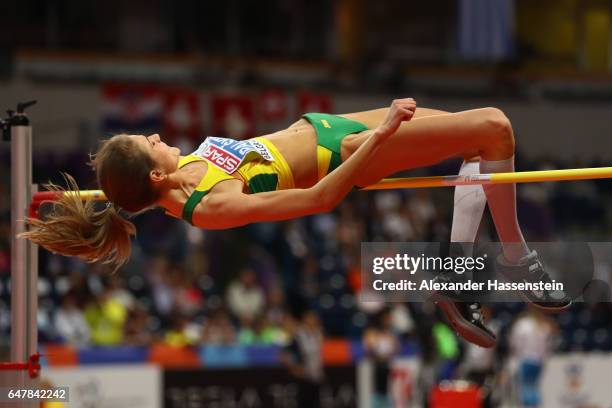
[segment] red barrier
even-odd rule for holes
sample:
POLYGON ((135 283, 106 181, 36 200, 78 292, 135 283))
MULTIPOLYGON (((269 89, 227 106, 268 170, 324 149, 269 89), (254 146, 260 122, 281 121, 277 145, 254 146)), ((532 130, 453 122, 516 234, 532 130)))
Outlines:
POLYGON ((51 366, 73 366, 78 365, 78 355, 77 350, 73 347, 68 345, 56 344, 45 344, 44 346, 43 353, 47 362, 51 366))
POLYGON ((482 408, 482 394, 480 389, 475 385, 468 385, 464 383, 458 384, 451 383, 440 385, 434 389, 432 391, 430 395, 430 408, 482 408))
POLYGON ((195 350, 190 347, 177 347, 168 345, 164 343, 158 343, 152 346, 151 346, 149 358, 149 362, 157 364, 164 367, 198 368, 202 366, 199 358, 195 350))
POLYGON ((332 366, 345 365, 350 364, 352 360, 352 356, 350 344, 346 339, 327 339, 323 341, 322 356, 324 364, 332 366))

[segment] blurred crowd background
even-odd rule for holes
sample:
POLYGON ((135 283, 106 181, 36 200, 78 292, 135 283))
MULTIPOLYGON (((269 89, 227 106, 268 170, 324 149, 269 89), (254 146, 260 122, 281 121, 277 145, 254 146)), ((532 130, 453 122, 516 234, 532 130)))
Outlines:
MULTIPOLYGON (((73 174, 82 186, 93 187, 93 174, 85 163, 96 142, 116 131, 159 132, 184 148, 192 147, 207 134, 247 138, 289 126, 306 107, 337 112, 386 106, 394 97, 412 96, 426 106, 450 111, 488 105, 508 107, 518 125, 517 170, 607 166, 610 161, 610 139, 609 112, 612 107, 611 2, 602 0, 444 0, 425 2, 345 0, 327 1, 288 0, 207 2, 150 0, 90 2, 21 0, 0 3, 0 108, 11 108, 20 99, 41 99, 31 112, 34 128, 34 177, 36 183, 62 182, 59 170, 73 174), (169 86, 187 102, 180 110, 162 95, 169 86), (262 102, 270 104, 271 117, 262 114, 262 102), (545 116, 529 116, 529 112, 546 112, 545 116)), ((134 219, 138 229, 131 261, 115 275, 106 267, 40 252, 40 342, 65 343, 80 347, 125 345, 274 344, 289 350, 298 330, 309 330, 322 336, 361 339, 373 359, 388 360, 399 348, 378 349, 376 343, 415 343, 424 365, 420 380, 425 388, 444 378, 470 378, 482 382, 503 378, 502 366, 521 358, 545 359, 549 354, 576 351, 612 351, 612 310, 610 303, 576 304, 566 313, 544 316, 517 303, 489 304, 490 324, 499 334, 499 345, 492 351, 477 349, 457 338, 431 304, 384 304, 360 303, 360 243, 366 241, 449 241, 453 199, 451 188, 407 191, 353 192, 335 211, 285 222, 258 224, 226 231, 203 231, 153 209, 134 219)), ((609 241, 612 228, 612 185, 607 180, 518 186, 518 216, 527 241, 609 241)), ((0 145, 0 346, 8 347, 10 324, 10 174, 8 144, 0 145)), ((433 175, 457 173, 461 161, 453 160, 409 174, 433 175)), ((487 215, 479 231, 479 241, 497 240, 487 215)), ((595 273, 608 279, 612 272, 603 265, 595 273)))

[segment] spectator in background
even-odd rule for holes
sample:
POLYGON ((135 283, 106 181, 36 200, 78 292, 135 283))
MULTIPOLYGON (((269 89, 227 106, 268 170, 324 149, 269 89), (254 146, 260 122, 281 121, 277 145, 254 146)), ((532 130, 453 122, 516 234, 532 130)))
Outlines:
POLYGON ((127 322, 125 326, 125 343, 132 345, 144 346, 152 344, 155 340, 155 336, 150 328, 150 324, 151 316, 145 308, 138 304, 131 309, 128 314, 127 322))
POLYGON ((391 306, 390 312, 393 330, 394 332, 398 334, 400 338, 406 338, 415 331, 416 325, 410 309, 407 304, 401 303, 396 303, 391 306))
MULTIPOLYGON (((55 284, 59 293, 64 293, 70 291, 74 293, 76 298, 77 304, 82 308, 88 304, 94 296, 90 288, 87 275, 75 269, 72 269, 66 272, 68 274, 67 279, 58 279, 55 284)), ((57 259, 56 255, 54 259, 57 259)))
POLYGON ((425 189, 415 189, 413 193, 409 198, 406 204, 407 213, 416 231, 417 236, 422 237, 428 236, 428 230, 437 217, 437 211, 429 190, 425 189))
POLYGON ((76 292, 70 291, 63 296, 60 307, 55 314, 55 327, 58 333, 66 344, 74 345, 78 347, 87 345, 90 341, 91 334, 90 329, 82 311, 78 306, 76 292))
MULTIPOLYGON (((305 259, 302 267, 298 274, 298 280, 297 293, 298 297, 310 301, 315 299, 319 296, 321 291, 319 279, 320 278, 319 261, 314 255, 308 255, 305 259)), ((287 299, 291 309, 291 303, 295 301, 296 297, 287 299)))
POLYGON ((238 333, 237 338, 239 345, 251 345, 260 342, 261 328, 254 319, 245 317, 240 319, 238 333))
POLYGON ((125 281, 119 274, 113 274, 108 276, 106 280, 106 286, 110 297, 123 305, 128 310, 134 307, 135 301, 134 295, 125 287, 125 281))
POLYGON ((186 272, 177 266, 175 266, 172 270, 174 286, 174 305, 180 312, 189 316, 193 315, 202 309, 204 299, 201 291, 193 282, 186 272))
POLYGON ((374 400, 372 404, 374 408, 392 407, 388 386, 389 381, 390 367, 392 360, 399 352, 400 345, 399 340, 392 328, 393 322, 390 310, 386 309, 377 314, 375 323, 364 332, 363 343, 365 351, 374 364, 374 400))
POLYGON ((127 317, 127 309, 122 302, 112 297, 112 291, 105 287, 100 294, 85 308, 85 318, 90 328, 92 343, 96 345, 117 345, 123 343, 124 339, 124 327, 127 317))
POLYGON ((349 200, 345 200, 339 207, 338 221, 336 238, 340 248, 340 253, 349 253, 355 249, 360 247, 360 242, 364 240, 365 234, 365 225, 363 220, 356 215, 354 204, 349 200))
POLYGON ((428 406, 431 393, 438 384, 443 380, 451 379, 455 371, 456 361, 460 353, 458 342, 456 336, 450 328, 440 320, 439 310, 435 309, 432 303, 423 303, 421 309, 415 311, 418 313, 415 320, 418 322, 417 329, 417 333, 419 340, 421 362, 421 366, 418 375, 418 386, 417 388, 420 392, 419 399, 422 406, 428 406))
POLYGON ((518 316, 511 327, 508 340, 510 351, 507 368, 516 385, 515 402, 524 407, 535 407, 540 405, 539 379, 544 365, 554 348, 559 329, 556 321, 547 316, 539 310, 529 306, 526 311, 518 316))
POLYGON ((176 264, 171 264, 163 257, 157 257, 152 263, 149 277, 152 287, 153 298, 155 309, 161 316, 165 324, 172 323, 173 313, 176 312, 188 316, 192 316, 202 310, 204 298, 201 289, 197 287, 185 269, 176 264))
POLYGON ((283 292, 279 286, 274 286, 268 291, 267 302, 267 306, 265 314, 267 319, 272 325, 276 326, 280 326, 285 318, 286 313, 285 301, 283 292))
POLYGON ((434 338, 438 358, 436 370, 437 377, 437 381, 449 380, 453 378, 460 354, 458 339, 453 330, 446 324, 439 320, 434 323, 432 328, 433 340, 434 338))
POLYGON ((321 353, 322 347, 323 335, 319 319, 315 311, 307 311, 303 316, 301 322, 297 323, 288 316, 285 320, 285 329, 292 338, 280 354, 281 363, 286 367, 289 373, 298 384, 299 390, 299 408, 316 408, 320 406, 320 386, 323 379, 323 366, 321 353))
MULTIPOLYGON (((461 362, 458 368, 460 377, 474 383, 479 386, 484 396, 483 407, 489 407, 493 406, 491 400, 494 387, 495 374, 497 370, 497 364, 496 355, 497 351, 496 347, 488 348, 481 347, 469 342, 464 342, 464 351, 461 362)), ((491 317, 491 309, 486 306, 482 306, 482 313, 488 327, 497 335, 500 329, 499 323, 491 317)))
POLYGON ((266 327, 266 338, 270 340, 273 344, 281 345, 285 345, 289 342, 289 337, 283 326, 288 313, 284 294, 279 286, 273 286, 268 293, 267 306, 264 316, 266 327))
POLYGON ((190 319, 185 315, 177 311, 173 313, 174 318, 172 319, 171 328, 166 332, 165 339, 165 343, 172 346, 179 347, 190 345, 194 345, 201 340, 201 331, 199 325, 190 321, 190 319))
POLYGON ((220 309, 212 313, 212 315, 204 324, 201 337, 203 343, 207 344, 226 345, 236 343, 236 333, 227 314, 223 309, 220 309))
POLYGON ((230 310, 239 320, 246 319, 254 319, 259 316, 263 312, 265 305, 265 296, 263 291, 257 283, 255 272, 249 268, 243 268, 240 273, 238 280, 231 283, 228 289, 226 297, 228 306, 230 310))
POLYGON ((393 241, 408 241, 413 240, 417 237, 415 228, 411 221, 409 214, 401 196, 395 192, 383 191, 376 195, 376 205, 381 218, 381 224, 383 228, 383 232, 386 239, 393 241))
POLYGON ((152 297, 156 312, 163 318, 168 318, 174 304, 174 295, 171 272, 170 263, 166 257, 159 255, 152 259, 147 276, 149 278, 152 289, 152 297))
POLYGON ((287 337, 285 333, 281 328, 270 323, 264 315, 253 321, 248 319, 242 319, 240 329, 238 335, 238 340, 239 344, 246 345, 260 344, 261 345, 270 345, 274 344, 279 345, 283 345, 287 343, 287 337))

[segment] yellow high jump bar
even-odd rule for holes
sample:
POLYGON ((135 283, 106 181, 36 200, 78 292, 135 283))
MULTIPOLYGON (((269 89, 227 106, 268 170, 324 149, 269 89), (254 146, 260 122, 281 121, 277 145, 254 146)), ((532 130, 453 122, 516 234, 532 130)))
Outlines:
POLYGON ((612 178, 612 167, 603 167, 599 168, 587 168, 533 171, 516 172, 467 175, 439 176, 404 178, 389 178, 367 187, 362 190, 378 190, 412 188, 444 187, 466 185, 500 184, 538 182, 545 182, 612 178))
MULTIPOLYGON (((386 178, 375 184, 362 188, 362 190, 380 190, 414 188, 451 187, 449 186, 518 183, 541 182, 548 182, 612 178, 612 167, 602 167, 598 168, 587 168, 552 170, 532 171, 467 175, 438 176, 403 178, 386 178)), ((100 190, 83 190, 78 193, 85 200, 103 201, 107 199, 104 193, 100 190)), ((43 192, 34 194, 34 199, 38 195, 46 194, 43 192)))

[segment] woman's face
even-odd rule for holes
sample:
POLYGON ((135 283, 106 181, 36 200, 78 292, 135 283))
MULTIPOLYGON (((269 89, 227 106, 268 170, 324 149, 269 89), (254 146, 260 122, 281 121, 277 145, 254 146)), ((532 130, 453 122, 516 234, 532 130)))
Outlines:
POLYGON ((157 168, 164 171, 166 174, 170 174, 174 172, 178 169, 178 164, 181 152, 178 148, 169 146, 161 140, 159 134, 154 134, 149 136, 139 135, 132 135, 136 143, 149 154, 155 163, 157 168))

